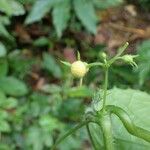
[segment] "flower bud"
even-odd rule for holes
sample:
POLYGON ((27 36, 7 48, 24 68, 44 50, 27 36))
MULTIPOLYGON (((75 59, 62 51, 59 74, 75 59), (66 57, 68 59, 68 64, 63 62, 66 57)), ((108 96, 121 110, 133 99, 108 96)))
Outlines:
POLYGON ((71 64, 71 73, 72 73, 74 77, 80 78, 84 77, 88 70, 87 65, 87 63, 80 61, 75 61, 75 62, 71 64))
POLYGON ((133 66, 137 67, 137 65, 134 61, 133 59, 138 56, 136 55, 125 55, 121 57, 123 58, 122 59, 126 62, 132 65, 133 66))
POLYGON ((133 58, 132 55, 125 55, 122 57, 125 62, 129 62, 129 63, 133 62, 133 58))

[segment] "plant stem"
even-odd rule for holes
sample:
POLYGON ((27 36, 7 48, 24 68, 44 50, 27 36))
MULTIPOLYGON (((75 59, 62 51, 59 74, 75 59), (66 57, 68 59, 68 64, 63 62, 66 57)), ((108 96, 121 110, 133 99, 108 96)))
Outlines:
POLYGON ((81 87, 83 83, 83 78, 80 78, 79 85, 79 87, 81 87))
POLYGON ((59 143, 60 143, 66 138, 70 135, 72 134, 79 129, 85 125, 86 125, 91 121, 87 120, 83 122, 82 122, 73 128, 68 131, 67 133, 57 140, 55 144, 52 146, 50 150, 54 150, 59 143))
POLYGON ((94 149, 97 150, 97 148, 93 139, 90 131, 89 124, 86 125, 86 126, 89 137, 91 142, 94 149))
POLYGON ((103 106, 102 111, 104 112, 105 111, 106 99, 107 94, 108 80, 108 67, 106 67, 105 70, 105 76, 104 89, 103 102, 103 106))
POLYGON ((110 111, 109 112, 114 114, 117 115, 122 122, 125 127, 129 133, 135 136, 143 139, 148 142, 150 142, 150 131, 146 130, 135 125, 131 119, 126 111, 119 107, 111 105, 108 105, 106 109, 108 110, 106 111, 110 111))
POLYGON ((114 141, 112 131, 111 119, 109 114, 103 114, 102 119, 101 117, 100 124, 101 126, 104 139, 105 150, 114 150, 115 149, 114 146, 114 141))

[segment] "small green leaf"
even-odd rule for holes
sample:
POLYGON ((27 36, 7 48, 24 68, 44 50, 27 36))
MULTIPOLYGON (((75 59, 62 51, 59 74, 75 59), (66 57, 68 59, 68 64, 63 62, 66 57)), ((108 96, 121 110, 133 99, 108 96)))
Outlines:
POLYGON ((0 77, 3 77, 7 75, 8 71, 8 63, 6 59, 5 58, 1 58, 0 61, 0 77))
POLYGON ((95 13, 94 6, 92 2, 93 1, 79 0, 74 0, 73 3, 74 1, 74 6, 75 12, 77 16, 80 20, 87 30, 94 34, 96 34, 96 30, 97 18, 95 13))
POLYGON ((4 57, 6 54, 7 53, 6 48, 3 44, 3 43, 0 42, 0 57, 4 57))
POLYGON ((37 0, 33 6, 31 11, 27 17, 25 21, 26 24, 30 24, 34 22, 38 21, 42 18, 43 18, 45 14, 49 11, 50 11, 50 10, 53 5, 55 1, 56 0, 37 0))
POLYGON ((1 103, 1 102, 6 100, 6 98, 5 94, 1 91, 0 92, 0 105, 1 103))
POLYGON ((60 93, 62 91, 61 87, 55 84, 48 84, 44 85, 41 89, 41 91, 42 91, 46 93, 51 94, 60 93))
POLYGON ((10 132, 11 130, 10 126, 7 121, 3 120, 0 120, 0 132, 10 132))
POLYGON ((4 104, 3 105, 4 108, 7 109, 15 108, 17 105, 18 104, 17 99, 13 98, 14 97, 10 97, 6 99, 4 104))
POLYGON ((2 77, 4 78, 0 78, 0 90, 1 90, 5 93, 9 95, 16 96, 22 96, 26 94, 27 94, 28 91, 26 86, 25 83, 13 77, 2 77))
POLYGON ((80 97, 84 97, 82 98, 87 97, 92 97, 93 93, 93 91, 85 86, 80 86, 82 87, 74 87, 66 90, 66 94, 70 97, 77 97, 75 98, 80 97))
POLYGON ((53 22, 56 29, 57 35, 59 37, 63 36, 62 35, 63 30, 66 28, 68 21, 70 18, 70 7, 71 5, 70 0, 63 0, 65 1, 61 1, 54 6, 52 16, 53 14, 53 22))
POLYGON ((3 36, 7 37, 8 38, 12 38, 12 37, 6 29, 4 25, 0 22, 0 35, 3 36))
POLYGON ((64 61, 63 61, 60 60, 61 63, 69 67, 72 65, 68 62, 64 61))
POLYGON ((43 56, 43 68, 45 69, 54 76, 54 77, 59 78, 63 75, 62 74, 61 70, 59 66, 56 62, 53 56, 47 53, 44 53, 43 56))
POLYGON ((61 124, 60 124, 57 119, 52 117, 48 115, 43 115, 45 116, 41 116, 40 120, 39 118, 39 123, 43 130, 48 132, 51 133, 54 129, 59 128, 61 124), (59 125, 57 124, 59 123, 59 125))
POLYGON ((116 6, 121 5, 119 4, 123 3, 123 0, 112 0, 114 1, 110 0, 93 0, 93 3, 96 5, 94 6, 100 9, 105 9, 116 6))
POLYGON ((33 45, 39 47, 48 46, 50 42, 48 39, 49 38, 44 37, 42 37, 38 38, 37 40, 35 40, 33 44, 35 44, 33 45))

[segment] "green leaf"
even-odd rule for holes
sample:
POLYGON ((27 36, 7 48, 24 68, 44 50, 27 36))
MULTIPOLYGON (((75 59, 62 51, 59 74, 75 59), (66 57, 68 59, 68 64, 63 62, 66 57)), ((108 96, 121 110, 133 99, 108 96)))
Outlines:
POLYGON ((84 112, 84 108, 83 101, 82 99, 78 99, 70 98, 71 99, 67 99, 59 106, 58 113, 59 116, 58 117, 62 119, 67 119, 65 118, 72 120, 72 121, 76 121, 81 119, 81 116, 84 112))
POLYGON ((43 137, 41 128, 40 128, 37 126, 31 126, 26 132, 26 141, 25 141, 27 146, 30 147, 31 147, 32 150, 43 150, 44 145, 43 144, 43 137))
POLYGON ((3 104, 3 107, 6 109, 16 108, 17 104, 18 104, 17 99, 13 98, 14 97, 10 97, 8 98, 7 98, 3 104))
POLYGON ((94 8, 94 6, 92 2, 93 1, 85 0, 74 0, 73 3, 74 1, 74 6, 75 12, 77 16, 80 20, 87 30, 94 34, 96 34, 96 28, 97 20, 94 8))
POLYGON ((0 10, 10 16, 15 15, 13 16, 23 15, 25 12, 23 6, 24 5, 22 5, 16 1, 14 0, 1 0, 0 3, 0 10))
POLYGON ((123 4, 123 0, 112 0, 114 1, 110 0, 93 0, 93 3, 96 5, 94 6, 100 9, 108 9, 106 8, 117 6, 121 4, 122 2, 123 4))
POLYGON ((43 18, 45 14, 49 11, 50 11, 50 10, 53 5, 55 1, 56 0, 43 0, 45 1, 41 0, 37 0, 33 6, 31 11, 27 17, 25 21, 26 24, 30 24, 34 22, 38 21, 42 18, 43 18))
POLYGON ((10 1, 8 2, 11 7, 12 15, 16 16, 23 15, 25 12, 23 5, 18 2, 14 0, 10 0, 12 1, 8 0, 10 1))
POLYGON ((6 59, 4 58, 0 58, 0 77, 3 77, 7 75, 8 71, 8 63, 6 59))
POLYGON ((139 60, 138 66, 139 66, 138 70, 139 74, 139 84, 142 86, 143 85, 145 81, 149 79, 150 69, 150 58, 149 60, 150 56, 150 40, 145 40, 147 41, 144 41, 137 47, 138 53, 140 57, 138 57, 138 62, 139 60))
POLYGON ((4 120, 0 120, 0 132, 10 132, 11 131, 10 126, 7 121, 4 120))
POLYGON ((53 14, 53 21, 57 34, 58 37, 61 37, 62 35, 63 30, 66 28, 68 21, 70 18, 70 8, 71 4, 70 0, 63 0, 65 1, 61 1, 54 6, 52 16, 53 14))
POLYGON ((48 46, 50 43, 49 39, 45 37, 42 37, 38 38, 38 39, 34 41, 33 45, 39 47, 48 46))
POLYGON ((87 97, 92 97, 93 93, 93 91, 87 87, 86 86, 82 86, 80 87, 74 87, 66 90, 66 94, 70 97, 74 97, 75 98, 76 97, 77 99, 77 97, 81 98, 82 96, 82 98, 87 97))
MULTIPOLYGON (((107 95, 107 104, 112 105, 118 106, 124 109, 129 114, 133 121, 137 126, 141 127, 150 131, 150 118, 149 120, 150 112, 150 95, 141 91, 137 90, 128 89, 126 90, 115 88, 109 91, 110 94, 107 95)), ((129 134, 123 125, 119 118, 113 115, 112 117, 113 129, 113 134, 114 132, 116 146, 118 150, 120 149, 125 150, 131 149, 134 150, 146 150, 150 149, 150 143, 148 143, 143 140, 129 134)))
MULTIPOLYGON (((6 109, 15 108, 17 105, 17 99, 16 99, 12 97, 6 98, 5 94, 1 91, 0 92, 0 108, 6 109)), ((2 118, 2 113, 1 116, 2 118)), ((5 115, 4 114, 4 116, 5 116, 5 115)))
POLYGON ((1 91, 0 92, 0 104, 1 106, 1 102, 6 100, 6 98, 5 94, 1 91))
POLYGON ((7 53, 6 48, 3 43, 0 42, 0 57, 4 57, 6 54, 7 53))
POLYGON ((44 115, 40 117, 42 118, 39 119, 39 123, 42 129, 47 132, 51 133, 54 129, 60 128, 61 126, 60 122, 55 118, 48 115, 44 115))
POLYGON ((8 38, 12 38, 8 31, 6 29, 4 25, 0 22, 0 35, 4 36, 8 38))
POLYGON ((46 84, 41 88, 41 92, 42 91, 49 94, 56 94, 61 92, 62 91, 61 87, 55 84, 46 84))
POLYGON ((61 70, 59 66, 56 62, 53 56, 48 54, 49 53, 44 53, 43 56, 43 68, 47 70, 47 72, 48 70, 50 74, 51 73, 54 77, 59 78, 63 75, 62 74, 61 70))
POLYGON ((4 78, 0 78, 0 90, 1 90, 5 93, 9 95, 16 96, 22 96, 26 94, 27 94, 28 91, 26 86, 25 83, 13 77, 2 77, 4 78))
POLYGON ((11 15, 12 12, 10 2, 9 4, 8 0, 0 0, 0 10, 8 15, 11 15))

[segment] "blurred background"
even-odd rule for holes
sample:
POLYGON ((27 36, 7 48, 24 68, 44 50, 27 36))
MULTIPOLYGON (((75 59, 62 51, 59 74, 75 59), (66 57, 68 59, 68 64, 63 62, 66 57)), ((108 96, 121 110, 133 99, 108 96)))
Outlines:
MULTIPOLYGON (((99 68, 92 68, 84 80, 84 86, 79 88, 77 79, 73 79, 69 69, 61 64, 59 60, 64 60, 70 62, 76 61, 77 49, 81 54, 82 60, 88 62, 101 61, 101 52, 105 52, 111 57, 115 55, 117 48, 127 41, 131 44, 125 53, 132 54, 137 54, 140 56, 136 60, 139 67, 135 68, 120 62, 115 64, 110 70, 109 83, 109 88, 118 87, 124 89, 128 88, 139 89, 150 93, 150 0, 0 0, 0 130, 1 134, 0 139, 0 150, 48 150, 58 137, 82 119, 84 109, 91 101, 94 90, 102 87, 103 81, 103 71, 99 68)), ((92 150, 85 128, 81 130, 71 136, 58 146, 58 150, 92 150)))

